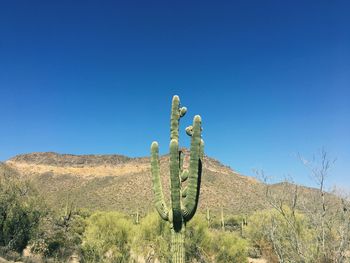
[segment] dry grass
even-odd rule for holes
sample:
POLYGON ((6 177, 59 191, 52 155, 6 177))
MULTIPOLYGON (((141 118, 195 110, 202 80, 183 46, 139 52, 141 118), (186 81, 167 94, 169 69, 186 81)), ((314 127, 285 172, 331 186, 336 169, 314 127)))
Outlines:
POLYGON ((84 177, 88 179, 91 179, 95 177, 117 176, 136 173, 145 172, 149 169, 149 165, 143 163, 139 164, 135 162, 126 163, 113 166, 111 165, 85 166, 81 167, 67 166, 58 166, 38 164, 29 163, 23 162, 7 161, 6 164, 15 169, 19 172, 24 175, 34 175, 39 174, 52 173, 56 175, 65 175, 69 174, 74 175, 80 177, 84 177))

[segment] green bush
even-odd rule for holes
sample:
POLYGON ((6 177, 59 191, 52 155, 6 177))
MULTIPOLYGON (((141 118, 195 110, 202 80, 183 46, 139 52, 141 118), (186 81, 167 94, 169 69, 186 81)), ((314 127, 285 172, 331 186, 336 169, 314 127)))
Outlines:
MULTIPOLYGON (((247 261, 247 242, 240 238, 234 233, 218 231, 209 231, 204 215, 197 214, 186 227, 186 237, 185 241, 186 253, 186 262, 236 262, 242 263, 247 261)), ((141 255, 146 261, 157 258, 161 262, 170 262, 171 257, 170 250, 170 230, 163 220, 159 218, 158 214, 152 213, 143 218, 140 223, 136 228, 136 235, 133 244, 133 250, 137 255, 141 255)))
POLYGON ((194 217, 186 227, 186 237, 185 241, 186 251, 186 260, 191 263, 194 259, 198 262, 204 262, 202 261, 209 262, 209 256, 211 248, 211 239, 212 237, 207 225, 207 221, 206 221, 204 216, 199 214, 194 216, 194 217))
POLYGON ((20 180, 17 174, 4 165, 0 164, 0 246, 3 246, 15 251, 20 252, 27 246, 28 242, 35 231, 42 215, 40 204, 37 193, 29 183, 23 180, 20 180))
MULTIPOLYGON (((14 261, 18 261, 21 260, 21 254, 15 251, 11 250, 7 247, 4 247, 0 246, 0 257, 2 257, 8 260, 14 261)), ((0 262, 2 262, 1 259, 0 262)))
POLYGON ((250 217, 247 229, 247 234, 252 244, 260 249, 263 256, 270 258, 270 261, 276 261, 276 258, 285 262, 316 262, 315 257, 315 250, 316 252, 315 242, 316 236, 314 230, 310 228, 307 218, 302 214, 297 212, 293 213, 288 207, 283 208, 284 215, 275 210, 267 210, 257 212, 250 217))
POLYGON ((240 233, 241 233, 242 224, 245 225, 246 223, 247 217, 244 215, 235 215, 233 216, 229 216, 226 221, 225 226, 228 230, 232 231, 236 231, 240 233))
POLYGON ((131 221, 121 214, 116 212, 98 212, 88 218, 86 229, 83 235, 83 239, 82 248, 83 258, 85 262, 128 262, 130 255, 130 246, 132 234, 132 225, 131 221))
POLYGON ((241 263, 248 262, 247 257, 247 242, 241 238, 237 234, 230 232, 221 232, 217 231, 217 232, 213 234, 212 245, 213 252, 215 256, 215 261, 218 263, 230 262, 235 263, 241 263))
POLYGON ((149 214, 140 221, 140 224, 135 227, 135 231, 136 235, 132 246, 133 250, 136 254, 141 256, 147 259, 152 258, 156 258, 162 262, 170 262, 171 257, 170 250, 170 229, 164 220, 162 220, 156 212, 154 212, 149 214))
POLYGON ((42 255, 47 257, 51 257, 61 259, 66 259, 74 253, 80 250, 80 246, 82 242, 82 237, 86 224, 85 215, 79 211, 71 212, 69 216, 64 215, 52 211, 42 218, 35 236, 30 240, 31 250, 33 253, 42 255))

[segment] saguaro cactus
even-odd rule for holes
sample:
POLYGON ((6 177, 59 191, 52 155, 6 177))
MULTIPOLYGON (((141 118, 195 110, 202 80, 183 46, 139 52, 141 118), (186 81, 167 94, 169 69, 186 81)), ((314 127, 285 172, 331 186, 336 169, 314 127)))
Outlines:
POLYGON ((210 213, 210 209, 208 208, 207 207, 206 216, 206 217, 208 228, 210 227, 211 217, 210 213))
POLYGON ((202 167, 202 163, 204 151, 204 142, 201 138, 201 117, 198 115, 194 116, 193 125, 186 128, 186 133, 191 136, 190 157, 189 169, 184 169, 184 153, 179 148, 179 124, 180 118, 184 116, 187 111, 186 107, 180 107, 180 100, 178 96, 174 96, 172 100, 171 118, 170 149, 170 178, 171 200, 170 209, 166 204, 162 188, 160 176, 159 147, 157 142, 153 142, 151 146, 151 166, 153 189, 155 197, 155 206, 161 218, 169 222, 171 229, 171 241, 172 263, 181 263, 185 262, 185 247, 184 247, 186 223, 193 217, 196 211, 199 197, 202 167))
POLYGON ((221 206, 221 226, 223 231, 225 231, 225 226, 224 213, 223 206, 221 206))

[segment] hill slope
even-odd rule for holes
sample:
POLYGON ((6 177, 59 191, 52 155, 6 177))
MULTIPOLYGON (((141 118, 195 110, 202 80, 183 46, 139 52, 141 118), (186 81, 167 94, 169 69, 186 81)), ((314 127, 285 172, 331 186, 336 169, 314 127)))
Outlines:
MULTIPOLYGON (((35 153, 20 155, 14 157, 5 162, 6 166, 28 179, 36 186, 48 203, 56 207, 63 207, 69 199, 78 207, 99 210, 117 210, 132 214, 138 209, 143 212, 153 211, 153 197, 151 181, 150 162, 149 157, 139 158, 132 158, 120 155, 80 155, 60 154, 49 152, 51 153, 35 153)), ((264 195, 265 185, 250 177, 240 175, 228 167, 209 157, 205 157, 203 164, 203 170, 199 210, 205 212, 206 207, 217 213, 222 208, 228 213, 247 213, 267 207, 264 195)), ((169 155, 161 156, 161 174, 165 196, 169 199, 169 155)), ((185 166, 188 161, 189 153, 186 151, 185 166)), ((302 188, 308 192, 315 192, 307 188, 302 188)), ((281 188, 277 185, 272 187, 281 188)))
MULTIPOLYGON (((46 198, 49 203, 60 207, 65 205, 67 198, 71 200, 79 207, 104 210, 115 209, 130 213, 137 208, 145 212, 153 208, 152 203, 153 197, 151 181, 149 158, 131 158, 119 155, 75 155, 51 153, 34 153, 15 156, 5 163, 10 167, 32 182, 46 198)), ((229 212, 252 211, 260 208, 262 204, 257 201, 262 189, 262 184, 252 178, 240 175, 212 158, 205 157, 203 168, 201 195, 199 209, 207 209, 218 210, 222 206, 229 212)), ((169 191, 169 156, 161 156, 161 172, 165 196, 169 191)))

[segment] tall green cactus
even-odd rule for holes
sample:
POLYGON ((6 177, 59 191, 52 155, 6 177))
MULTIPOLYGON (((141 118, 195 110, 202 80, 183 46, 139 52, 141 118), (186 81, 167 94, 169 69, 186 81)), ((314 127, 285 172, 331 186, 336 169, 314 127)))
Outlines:
POLYGON ((162 188, 160 176, 159 147, 157 142, 153 142, 151 146, 151 166, 153 189, 155 197, 155 206, 161 218, 169 222, 171 229, 171 241, 172 263, 181 263, 185 262, 185 247, 184 247, 186 223, 193 217, 196 211, 199 197, 203 157, 204 153, 204 142, 201 138, 201 117, 198 115, 194 116, 193 125, 186 128, 186 133, 191 136, 190 157, 189 169, 184 169, 183 165, 184 153, 179 148, 179 124, 180 118, 184 116, 187 111, 186 107, 180 107, 180 100, 178 96, 174 96, 172 100, 171 118, 170 151, 170 174, 171 204, 169 209, 166 204, 162 188), (187 186, 181 185, 186 181, 187 186))

